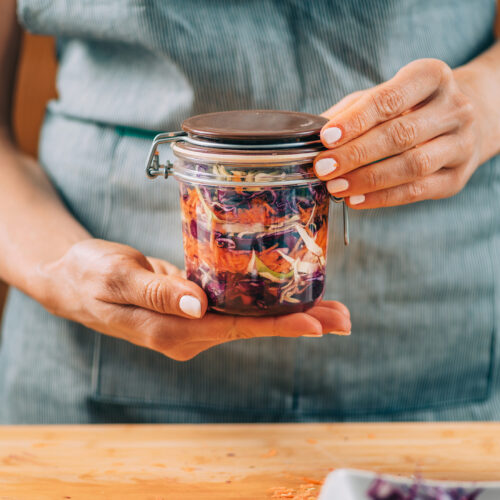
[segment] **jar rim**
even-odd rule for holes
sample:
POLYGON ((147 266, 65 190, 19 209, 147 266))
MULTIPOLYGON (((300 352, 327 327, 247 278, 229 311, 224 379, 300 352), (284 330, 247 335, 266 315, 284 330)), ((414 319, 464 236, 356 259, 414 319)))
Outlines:
POLYGON ((309 163, 316 157, 318 153, 324 149, 323 147, 310 147, 297 149, 245 150, 221 149, 217 148, 215 144, 213 148, 205 148, 181 141, 177 141, 170 144, 175 155, 179 157, 212 162, 223 162, 241 164, 251 164, 263 167, 267 165, 275 167, 281 164, 296 163, 309 163))
POLYGON ((178 168, 174 168, 173 175, 177 180, 187 182, 212 186, 229 187, 242 187, 251 188, 274 187, 281 187, 305 185, 314 185, 322 183, 322 181, 316 177, 307 178, 307 177, 279 179, 255 181, 243 181, 225 180, 222 178, 216 178, 216 176, 193 175, 193 170, 189 173, 178 168))
POLYGON ((274 187, 322 183, 315 175, 312 168, 312 160, 318 153, 314 152, 280 155, 262 155, 256 161, 256 155, 223 155, 211 153, 187 151, 180 144, 173 143, 172 148, 177 160, 173 162, 172 174, 177 180, 209 185, 243 187, 249 188, 270 186, 274 187))

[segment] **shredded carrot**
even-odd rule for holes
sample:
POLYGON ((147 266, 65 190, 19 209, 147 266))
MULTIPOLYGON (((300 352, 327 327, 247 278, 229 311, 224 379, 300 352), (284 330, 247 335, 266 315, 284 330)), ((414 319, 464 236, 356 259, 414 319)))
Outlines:
MULTIPOLYGON (((307 295, 307 288, 311 286, 312 280, 304 275, 308 270, 324 272, 325 260, 318 256, 318 249, 309 239, 313 240, 326 258, 326 251, 328 234, 326 220, 329 204, 296 204, 292 211, 288 210, 280 214, 273 202, 268 202, 269 197, 259 195, 248 197, 241 203, 236 202, 234 207, 221 207, 217 189, 184 185, 181 190, 181 207, 183 219, 183 233, 186 267, 189 276, 203 286, 208 283, 224 280, 229 286, 220 286, 231 299, 224 297, 220 300, 236 302, 241 310, 264 307, 254 305, 257 300, 272 305, 274 300, 280 304, 297 302, 307 295), (290 233, 290 237, 278 237, 273 245, 262 250, 255 249, 267 245, 272 232, 265 236, 259 235, 270 226, 274 227, 279 234, 281 227, 290 233), (296 263, 310 263, 311 266, 296 267, 296 263), (226 224, 237 224, 238 229, 229 229, 226 224), (260 285, 259 280, 267 284, 263 289, 260 285), (294 230, 295 225, 301 226, 301 230, 294 230)), ((244 177, 239 172, 232 172, 234 180, 243 181, 244 177)), ((242 194, 245 187, 237 187, 233 192, 242 194)), ((234 194, 229 193, 229 200, 234 194)))
POLYGON ((263 252, 258 256, 261 261, 270 269, 275 272, 285 274, 292 270, 292 264, 287 261, 278 253, 273 251, 274 252, 263 252))

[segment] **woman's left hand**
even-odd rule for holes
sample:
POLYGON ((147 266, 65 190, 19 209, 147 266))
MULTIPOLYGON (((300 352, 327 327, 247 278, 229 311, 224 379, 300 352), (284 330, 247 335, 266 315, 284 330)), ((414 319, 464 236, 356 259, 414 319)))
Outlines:
POLYGON ((331 120, 322 128, 321 140, 329 150, 319 154, 315 160, 315 172, 320 179, 326 180, 329 193, 345 198, 350 207, 357 208, 373 208, 399 205, 425 200, 449 197, 460 192, 481 162, 481 134, 480 113, 473 98, 466 94, 467 84, 460 81, 460 76, 442 61, 431 59, 415 60, 403 68, 390 80, 373 88, 351 94, 323 114, 331 120))

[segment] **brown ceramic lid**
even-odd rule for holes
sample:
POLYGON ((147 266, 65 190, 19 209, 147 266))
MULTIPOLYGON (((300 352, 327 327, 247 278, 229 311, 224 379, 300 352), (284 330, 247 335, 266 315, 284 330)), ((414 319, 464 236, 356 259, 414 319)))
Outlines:
POLYGON ((233 141, 237 140, 245 141, 260 140, 258 141, 281 140, 292 138, 318 136, 327 119, 320 116, 298 112, 271 110, 240 110, 204 114, 191 117, 182 122, 182 129, 190 134, 212 139, 233 141))

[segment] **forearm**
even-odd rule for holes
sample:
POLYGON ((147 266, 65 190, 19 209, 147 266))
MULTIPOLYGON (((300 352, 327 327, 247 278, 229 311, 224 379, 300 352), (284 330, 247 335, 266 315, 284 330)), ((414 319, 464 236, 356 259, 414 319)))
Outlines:
POLYGON ((488 50, 467 64, 454 70, 463 92, 470 96, 475 103, 478 113, 482 116, 481 123, 481 143, 479 164, 500 153, 500 42, 497 42, 488 50))
POLYGON ((76 242, 90 237, 86 230, 73 219, 62 203, 46 175, 36 161, 24 155, 15 148, 11 126, 11 116, 16 68, 19 54, 21 30, 16 18, 16 0, 3 0, 0 4, 0 251, 0 278, 17 287, 37 299, 42 300, 45 293, 43 281, 40 276, 40 270, 45 263, 58 259, 76 242))
POLYGON ((0 127, 0 278, 40 300, 44 294, 40 270, 43 264, 59 259, 74 243, 89 238, 89 234, 67 211, 40 165, 34 160, 18 152, 10 139, 8 130, 0 127))

